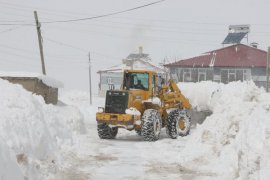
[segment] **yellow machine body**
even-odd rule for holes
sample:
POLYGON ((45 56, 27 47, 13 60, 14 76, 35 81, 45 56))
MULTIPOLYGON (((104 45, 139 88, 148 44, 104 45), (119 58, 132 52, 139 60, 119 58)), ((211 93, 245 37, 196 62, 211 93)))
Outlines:
POLYGON ((162 119, 164 126, 168 115, 166 110, 171 108, 190 109, 191 105, 186 97, 182 94, 180 90, 176 84, 173 80, 169 80, 167 84, 165 85, 158 84, 158 78, 157 73, 152 71, 136 70, 125 70, 123 84, 120 90, 113 90, 107 91, 105 107, 102 112, 96 113, 96 119, 98 123, 105 123, 113 127, 125 128, 129 130, 137 129, 141 128, 140 122, 145 110, 150 109, 154 109, 158 110, 162 119), (131 108, 135 109, 140 113, 130 114, 126 114, 126 110, 131 108), (143 85, 148 87, 138 87, 139 79, 140 77, 143 81, 143 85), (160 99, 160 104, 152 102, 156 98, 160 99))

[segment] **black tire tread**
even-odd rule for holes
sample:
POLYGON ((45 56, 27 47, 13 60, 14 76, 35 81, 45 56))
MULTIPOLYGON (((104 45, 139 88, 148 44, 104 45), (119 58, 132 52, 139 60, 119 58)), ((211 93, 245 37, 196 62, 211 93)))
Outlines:
POLYGON ((99 134, 100 139, 114 139, 116 136, 118 132, 118 128, 116 127, 112 127, 114 128, 109 127, 106 123, 99 123, 97 126, 98 136, 99 134))
MULTIPOLYGON (((154 124, 153 122, 157 117, 160 122, 160 126, 161 124, 161 119, 160 114, 157 110, 153 109, 146 109, 144 113, 142 119, 142 125, 141 134, 143 137, 145 142, 146 141, 155 141, 159 139, 159 134, 157 135, 155 134, 154 129, 154 124)), ((160 127, 161 129, 161 126, 160 127)))
POLYGON ((185 136, 189 134, 190 130, 190 117, 188 116, 186 111, 177 109, 169 113, 167 124, 167 133, 172 139, 176 139, 179 136, 185 136), (189 121, 187 125, 188 130, 184 133, 180 132, 177 132, 177 121, 180 117, 184 117, 188 119, 189 121))

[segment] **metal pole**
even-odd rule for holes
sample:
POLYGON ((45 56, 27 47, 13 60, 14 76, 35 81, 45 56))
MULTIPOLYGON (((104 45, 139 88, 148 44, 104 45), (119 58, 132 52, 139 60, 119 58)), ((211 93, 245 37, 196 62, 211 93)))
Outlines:
POLYGON ((89 59, 89 83, 90 97, 90 105, 92 105, 92 91, 91 78, 91 62, 90 51, 88 55, 89 59))
POLYGON ((269 92, 269 82, 270 68, 270 47, 268 47, 267 61, 266 74, 267 79, 266 84, 266 91, 269 92))
POLYGON ((42 66, 42 71, 43 75, 46 75, 46 72, 44 58, 43 47, 42 43, 41 30, 40 31, 41 25, 38 20, 38 16, 36 11, 34 11, 34 15, 36 24, 37 31, 39 43, 40 54, 42 66))

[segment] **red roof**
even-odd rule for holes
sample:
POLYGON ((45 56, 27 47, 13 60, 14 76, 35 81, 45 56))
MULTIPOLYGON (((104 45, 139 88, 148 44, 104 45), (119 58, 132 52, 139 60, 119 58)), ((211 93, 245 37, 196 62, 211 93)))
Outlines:
POLYGON ((211 51, 204 54, 203 55, 191 58, 178 61, 174 63, 168 64, 165 66, 173 66, 194 67, 266 67, 267 61, 267 52, 256 48, 241 44, 236 44, 238 45, 234 45, 227 47, 211 51))

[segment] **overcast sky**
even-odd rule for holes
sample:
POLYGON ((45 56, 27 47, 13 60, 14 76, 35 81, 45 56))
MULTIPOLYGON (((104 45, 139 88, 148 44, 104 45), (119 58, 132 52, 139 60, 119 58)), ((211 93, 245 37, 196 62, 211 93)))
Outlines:
MULTIPOLYGON (((98 79, 97 71, 120 63, 129 53, 138 51, 138 46, 143 46, 144 52, 150 54, 154 63, 158 64, 165 58, 169 61, 174 61, 185 57, 196 56, 207 51, 222 48, 221 43, 227 35, 229 24, 251 24, 251 30, 248 43, 255 42, 259 43, 259 48, 266 50, 270 43, 270 25, 269 18, 270 0, 206 0, 202 1, 196 0, 168 0, 161 3, 126 13, 98 19, 78 22, 42 24, 42 32, 44 47, 46 68, 48 75, 64 82, 67 89, 89 90, 88 75, 88 61, 87 52, 91 51, 93 79, 93 90, 97 93, 98 79)), ((115 12, 153 2, 156 0, 23 0, 0 0, 0 71, 20 71, 41 72, 36 26, 2 25, 7 23, 18 24, 34 24, 33 10, 37 10, 40 21, 42 22, 83 18, 115 12)))

